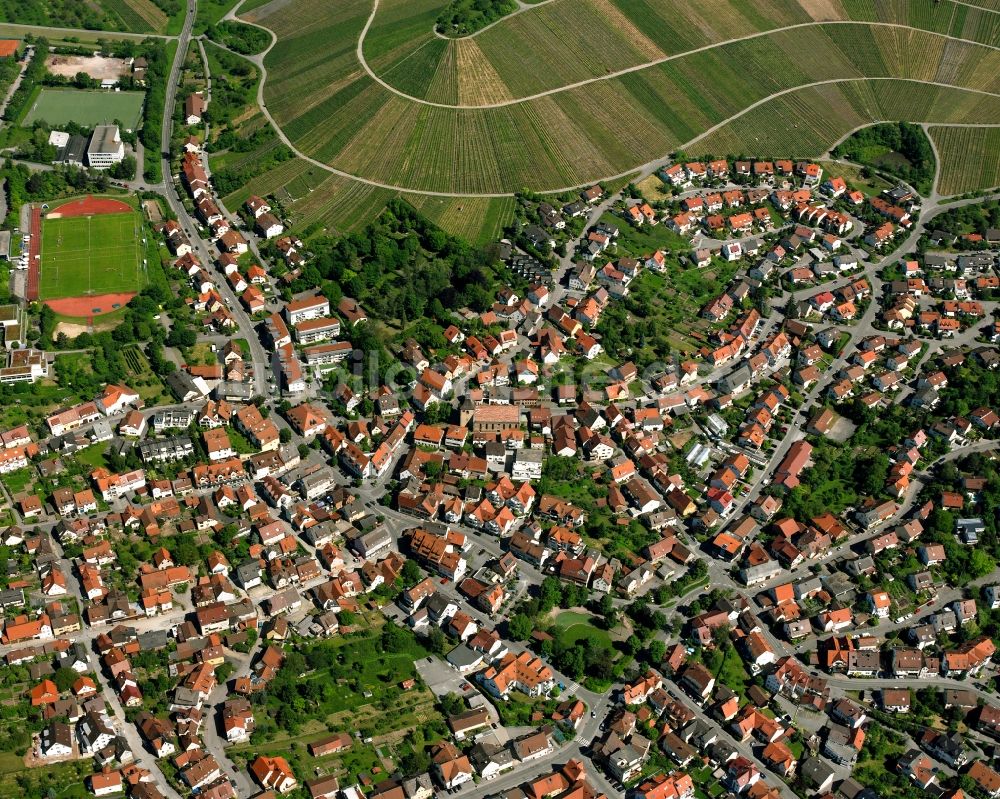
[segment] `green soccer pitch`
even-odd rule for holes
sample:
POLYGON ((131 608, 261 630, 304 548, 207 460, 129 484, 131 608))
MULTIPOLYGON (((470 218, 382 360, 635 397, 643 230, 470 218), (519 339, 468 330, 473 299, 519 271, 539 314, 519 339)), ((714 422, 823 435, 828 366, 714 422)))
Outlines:
POLYGON ((42 224, 39 294, 42 300, 48 299, 131 292, 138 292, 144 284, 142 233, 142 220, 137 212, 45 219, 42 224))

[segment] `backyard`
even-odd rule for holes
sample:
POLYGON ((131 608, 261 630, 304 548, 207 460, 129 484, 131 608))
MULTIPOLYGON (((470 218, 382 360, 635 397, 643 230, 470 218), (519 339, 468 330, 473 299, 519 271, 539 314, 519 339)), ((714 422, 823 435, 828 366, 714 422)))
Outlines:
POLYGON ((250 745, 233 748, 233 754, 245 760, 256 752, 285 754, 299 776, 313 775, 316 769, 337 775, 342 784, 373 773, 373 767, 387 768, 386 760, 402 757, 423 749, 423 745, 443 737, 448 732, 431 692, 419 681, 414 662, 430 654, 412 633, 387 622, 380 615, 364 616, 366 628, 308 646, 300 652, 287 652, 284 666, 272 682, 266 695, 267 715, 262 714, 250 745), (316 759, 307 750, 308 744, 333 732, 346 731, 360 738, 347 752, 316 759), (408 680, 418 680, 411 687, 404 687, 408 680))

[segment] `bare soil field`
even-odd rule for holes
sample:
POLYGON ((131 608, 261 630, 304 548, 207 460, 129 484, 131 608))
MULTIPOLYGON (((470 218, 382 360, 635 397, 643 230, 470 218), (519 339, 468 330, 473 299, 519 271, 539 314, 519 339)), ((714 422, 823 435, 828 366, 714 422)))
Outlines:
POLYGON ((46 66, 49 72, 58 76, 72 78, 82 71, 95 80, 117 79, 127 74, 128 69, 123 59, 100 56, 84 56, 55 54, 49 56, 46 60, 46 66))

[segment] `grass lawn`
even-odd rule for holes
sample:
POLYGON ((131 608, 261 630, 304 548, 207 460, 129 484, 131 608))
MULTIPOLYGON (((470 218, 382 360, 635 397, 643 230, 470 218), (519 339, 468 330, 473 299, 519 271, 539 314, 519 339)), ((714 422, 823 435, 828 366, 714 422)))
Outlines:
POLYGON ((308 745, 315 741, 330 736, 329 728, 310 722, 311 732, 290 738, 284 736, 262 744, 255 743, 231 748, 230 753, 242 759, 251 760, 256 754, 284 756, 288 758, 294 772, 302 778, 310 778, 318 773, 337 776, 339 780, 351 784, 363 776, 371 776, 372 768, 379 765, 379 760, 373 744, 365 744, 357 740, 347 751, 319 758, 313 757, 308 750, 308 745))
POLYGON ((105 454, 107 450, 107 443, 99 443, 78 451, 74 454, 74 458, 79 462, 94 469, 106 466, 105 454))
POLYGON ((563 611, 556 616, 555 623, 559 630, 557 634, 558 639, 565 644, 572 644, 588 640, 593 640, 602 646, 611 647, 611 641, 607 632, 594 626, 592 622, 593 617, 589 615, 570 611, 563 611))
POLYGON ((256 453, 257 450, 239 430, 227 425, 224 429, 228 436, 233 449, 239 454, 249 454, 256 453))
POLYGON ((727 644, 724 648, 706 650, 702 651, 702 659, 705 665, 715 676, 718 683, 726 685, 741 696, 745 693, 747 684, 751 683, 751 678, 744 665, 741 657, 732 644, 727 644))
POLYGON ((916 596, 912 589, 909 587, 901 575, 897 575, 895 580, 885 583, 885 590, 889 593, 895 604, 896 608, 892 610, 893 615, 907 611, 913 608, 916 596))
POLYGON ((651 201, 668 199, 673 196, 660 178, 654 174, 639 182, 636 186, 644 199, 651 201))
MULTIPOLYGON (((194 26, 194 30, 196 34, 201 34, 209 27, 219 22, 225 14, 237 4, 237 0, 202 0, 198 5, 197 14, 194 26)), ((243 5, 251 5, 249 2, 243 5)))
POLYGON ((9 492, 13 495, 17 495, 23 492, 31 482, 34 475, 33 467, 29 466, 24 468, 13 471, 3 476, 3 481, 9 492))
POLYGON ((684 353, 691 353, 703 343, 692 334, 707 335, 711 326, 709 322, 699 317, 700 308, 711 298, 722 292, 736 270, 735 265, 718 263, 704 270, 671 260, 665 275, 645 270, 631 284, 629 297, 624 301, 630 317, 645 322, 653 335, 649 336, 643 349, 634 351, 630 357, 637 362, 651 362, 662 358, 664 347, 661 337, 672 347, 684 353))
POLYGON ((218 363, 218 359, 212 348, 212 344, 208 342, 200 342, 191 348, 188 363, 191 365, 213 365, 218 363))
POLYGON ((22 383, 14 387, 15 397, 12 402, 0 406, 0 429, 7 429, 26 423, 33 424, 42 422, 56 407, 78 398, 74 392, 58 385, 51 379, 33 384, 22 383))
POLYGON ((742 694, 745 689, 750 677, 745 668, 742 659, 733 647, 729 647, 726 651, 726 655, 716 680, 742 694))
POLYGON ((587 512, 594 512, 597 507, 597 500, 607 495, 607 488, 591 479, 589 475, 592 469, 583 469, 581 462, 573 461, 566 463, 564 459, 554 457, 547 460, 543 467, 543 476, 540 493, 553 494, 572 503, 587 512), (556 468, 564 468, 570 473, 566 474, 559 473, 554 474, 547 464, 552 463, 556 468))
POLYGON ((87 128, 119 121, 129 130, 136 129, 141 117, 144 98, 144 92, 112 92, 100 90, 46 88, 42 89, 22 121, 25 126, 30 126, 41 119, 52 126, 60 127, 72 121, 87 128))
POLYGON ((665 224, 650 225, 646 224, 636 227, 624 221, 619 217, 609 212, 603 215, 601 221, 618 226, 620 231, 617 247, 619 252, 624 251, 638 258, 650 255, 658 249, 676 253, 685 253, 691 250, 691 240, 672 231, 665 224))
POLYGON ((40 295, 42 299, 138 291, 145 283, 145 271, 142 263, 143 253, 141 244, 142 226, 141 217, 135 212, 84 217, 44 219, 42 229, 40 281, 40 295))

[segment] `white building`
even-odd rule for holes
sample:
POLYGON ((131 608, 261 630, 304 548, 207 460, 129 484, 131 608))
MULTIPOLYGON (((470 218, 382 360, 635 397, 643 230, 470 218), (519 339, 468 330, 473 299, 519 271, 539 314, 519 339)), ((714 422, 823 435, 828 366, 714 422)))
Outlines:
POLYGON ((330 311, 329 301, 324 296, 313 296, 287 303, 285 310, 289 324, 293 327, 301 322, 328 316, 330 311))
POLYGON ((94 169, 107 169, 123 160, 125 154, 124 147, 118 126, 113 125, 97 125, 94 130, 87 149, 87 164, 94 169))
POLYGON ((541 450, 527 449, 521 449, 516 453, 512 469, 511 478, 516 481, 535 480, 540 480, 542 473, 542 461, 543 459, 541 450))

